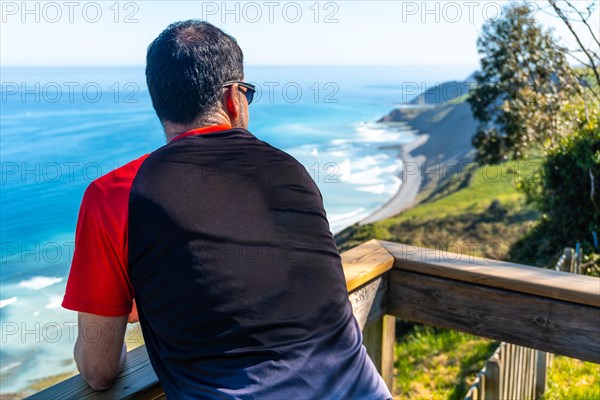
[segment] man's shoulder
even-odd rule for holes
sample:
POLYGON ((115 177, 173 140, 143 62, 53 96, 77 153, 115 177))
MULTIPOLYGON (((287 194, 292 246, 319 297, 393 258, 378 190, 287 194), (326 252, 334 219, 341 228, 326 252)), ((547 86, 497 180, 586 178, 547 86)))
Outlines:
POLYGON ((112 202, 118 197, 124 196, 128 197, 131 186, 140 167, 149 154, 146 154, 138 158, 123 165, 92 181, 86 190, 84 198, 88 201, 105 201, 112 202))
POLYGON ((284 160, 301 167, 304 168, 300 162, 293 156, 287 152, 271 144, 252 135, 252 137, 257 145, 262 148, 272 153, 277 156, 282 160, 284 160))

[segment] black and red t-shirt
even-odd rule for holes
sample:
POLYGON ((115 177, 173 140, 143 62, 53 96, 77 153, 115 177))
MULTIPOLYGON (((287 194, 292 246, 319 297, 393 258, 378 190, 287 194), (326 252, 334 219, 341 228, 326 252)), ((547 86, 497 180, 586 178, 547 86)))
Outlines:
POLYGON ((327 221, 319 190, 303 166, 291 156, 255 138, 247 130, 218 126, 188 131, 166 145, 94 181, 85 192, 77 225, 75 254, 62 307, 103 316, 127 316, 135 299, 150 360, 169 399, 223 398, 324 399, 385 399, 391 397, 362 345, 362 336, 349 302, 341 261, 327 221))

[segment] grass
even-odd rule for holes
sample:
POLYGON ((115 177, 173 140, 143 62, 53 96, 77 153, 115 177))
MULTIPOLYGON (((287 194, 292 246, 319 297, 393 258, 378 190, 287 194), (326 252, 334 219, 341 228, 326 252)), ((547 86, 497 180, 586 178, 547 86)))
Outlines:
POLYGON ((530 163, 508 162, 498 166, 479 168, 470 165, 462 172, 446 179, 427 194, 418 206, 389 219, 366 225, 355 225, 341 232, 337 237, 341 249, 346 250, 372 238, 400 242, 425 247, 447 249, 454 252, 506 260, 510 248, 516 240, 537 224, 539 214, 525 203, 524 195, 517 191, 516 183, 520 174, 528 173, 540 163, 530 163))
POLYGON ((485 361, 496 349, 498 343, 490 340, 454 331, 423 326, 415 325, 410 331, 398 339, 395 349, 397 377, 395 399, 411 399, 456 400, 464 398, 477 373, 483 366, 485 361))
MULTIPOLYGON (((513 161, 496 166, 489 166, 477 168, 473 165, 468 165, 465 169, 455 176, 449 177, 447 183, 442 186, 442 192, 437 194, 432 200, 405 212, 394 218, 386 220, 384 224, 388 226, 413 218, 430 219, 439 219, 466 213, 476 213, 485 211, 494 200, 498 200, 505 207, 512 209, 521 208, 524 202, 524 197, 516 188, 516 181, 518 176, 526 168, 523 163, 513 161)), ((527 163, 535 166, 536 164, 527 163)))
POLYGON ((543 398, 545 400, 560 400, 564 399, 575 400, 583 400, 600 399, 600 365, 593 363, 574 359, 562 356, 556 356, 551 366, 548 370, 548 389, 543 398))

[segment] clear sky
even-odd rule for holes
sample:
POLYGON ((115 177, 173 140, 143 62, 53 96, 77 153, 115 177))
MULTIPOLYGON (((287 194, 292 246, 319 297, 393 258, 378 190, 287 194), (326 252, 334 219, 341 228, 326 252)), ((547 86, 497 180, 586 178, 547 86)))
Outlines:
MULTIPOLYGON (((476 48, 476 40, 482 24, 486 18, 497 18, 504 1, 318 1, 89 1, 9 1, 1 0, 0 62, 1 66, 117 66, 144 65, 146 46, 172 21, 196 18, 208 20, 236 37, 245 53, 246 65, 459 65, 477 67, 479 59, 476 48)), ((570 35, 558 19, 550 17, 539 8, 548 6, 545 1, 532 2, 532 13, 546 26, 555 28, 557 36, 567 38, 566 44, 572 43, 570 35)), ((596 9, 596 28, 600 18, 596 9)))

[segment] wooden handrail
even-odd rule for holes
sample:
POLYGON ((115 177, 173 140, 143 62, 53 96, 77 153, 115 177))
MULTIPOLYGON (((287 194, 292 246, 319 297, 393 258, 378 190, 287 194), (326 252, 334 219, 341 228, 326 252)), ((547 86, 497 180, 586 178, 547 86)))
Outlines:
POLYGON ((452 329, 553 353, 594 362, 600 364, 600 278, 579 275, 468 256, 388 242, 380 241, 379 243, 395 258, 394 268, 390 272, 390 286, 387 313, 406 320, 452 329))
MULTIPOLYGON (((453 329, 554 353, 600 363, 600 344, 597 340, 600 335, 600 279, 509 263, 455 254, 382 241, 372 240, 341 254, 347 286, 355 317, 364 333, 364 342, 371 357, 390 388, 393 384, 394 317, 416 322, 453 329)), ((111 389, 103 392, 93 392, 83 381, 80 376, 76 376, 34 395, 31 399, 111 399, 115 398, 156 399, 164 398, 161 387, 150 365, 144 346, 129 352, 125 368, 111 389)))
POLYGON ((386 272, 391 269, 394 263, 394 259, 386 249, 376 240, 371 240, 361 245, 347 251, 341 254, 342 262, 348 291, 351 292, 356 289, 375 278, 382 275, 386 272))
POLYGON ((380 244, 395 257, 397 267, 405 270, 466 282, 507 289, 514 291, 593 306, 600 307, 600 282, 597 278, 517 264, 513 263, 430 249, 396 243, 381 241, 380 244))
POLYGON ((121 373, 110 389, 99 392, 92 390, 79 374, 35 394, 27 399, 46 400, 104 400, 127 399, 137 399, 154 400, 166 398, 156 375, 149 361, 145 344, 128 352, 125 364, 121 373))

